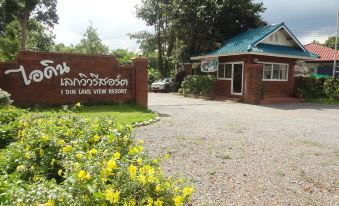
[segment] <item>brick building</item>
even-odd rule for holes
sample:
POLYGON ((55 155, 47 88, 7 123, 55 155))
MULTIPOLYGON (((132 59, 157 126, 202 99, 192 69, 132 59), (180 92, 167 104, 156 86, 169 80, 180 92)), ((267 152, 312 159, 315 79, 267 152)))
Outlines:
POLYGON ((203 55, 191 57, 192 64, 186 65, 186 69, 189 74, 195 74, 199 70, 206 73, 213 74, 218 78, 212 93, 213 96, 223 98, 239 98, 244 100, 244 102, 255 104, 297 101, 293 98, 294 90, 294 68, 296 61, 316 58, 316 56, 305 49, 304 47, 290 31, 283 22, 279 24, 271 25, 249 30, 238 35, 226 41, 222 47, 216 50, 203 55), (217 62, 217 67, 210 67, 212 62, 217 62))

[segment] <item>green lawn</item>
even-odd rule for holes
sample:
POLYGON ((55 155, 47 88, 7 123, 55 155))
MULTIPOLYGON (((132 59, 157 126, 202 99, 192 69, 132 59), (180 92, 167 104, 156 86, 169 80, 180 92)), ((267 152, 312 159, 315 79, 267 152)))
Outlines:
POLYGON ((89 118, 104 117, 111 117, 117 121, 122 124, 130 124, 147 120, 151 119, 156 117, 156 114, 149 110, 137 105, 127 104, 118 104, 116 105, 107 105, 85 106, 81 106, 78 110, 77 108, 76 113, 83 115, 89 118))
POLYGON ((339 105, 339 99, 335 99, 321 98, 308 98, 307 97, 306 102, 313 103, 326 104, 335 105, 339 105))
MULTIPOLYGON (((110 117, 118 122, 122 124, 131 124, 142 121, 149 120, 156 117, 156 114, 150 110, 137 105, 131 104, 114 104, 110 105, 101 105, 87 106, 83 105, 73 111, 76 113, 82 115, 89 118, 110 117)), ((32 112, 37 111, 61 111, 60 107, 53 107, 51 108, 35 108, 31 109, 32 112)))

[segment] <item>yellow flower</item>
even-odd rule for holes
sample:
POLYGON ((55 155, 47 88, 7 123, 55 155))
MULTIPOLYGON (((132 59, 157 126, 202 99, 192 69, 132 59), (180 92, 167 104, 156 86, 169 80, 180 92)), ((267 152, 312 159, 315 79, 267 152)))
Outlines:
POLYGON ((44 205, 45 206, 54 206, 55 205, 54 200, 49 199, 44 205))
POLYGON ((136 201, 133 199, 131 199, 128 203, 127 205, 130 206, 135 206, 136 205, 136 201))
POLYGON ((181 206, 184 200, 185 199, 181 196, 177 196, 174 198, 175 206, 181 206))
POLYGON ((68 145, 64 147, 63 148, 63 152, 66 153, 70 152, 72 150, 72 146, 68 145))
POLYGON ((30 153, 28 152, 25 153, 25 158, 28 159, 31 157, 30 153))
POLYGON ((54 165, 56 161, 54 158, 53 158, 51 162, 51 165, 54 165))
POLYGON ((27 168, 23 165, 18 165, 20 166, 17 166, 16 170, 20 172, 25 170, 27 168))
POLYGON ((95 142, 98 142, 100 140, 100 136, 96 134, 96 136, 95 134, 92 140, 95 142))
POLYGON ((44 151, 45 150, 41 149, 39 150, 39 154, 41 157, 44 156, 44 151))
POLYGON ((135 179, 136 174, 137 170, 137 167, 133 166, 135 165, 131 165, 128 167, 128 171, 131 179, 135 179))
POLYGON ((82 180, 87 180, 91 178, 91 177, 86 171, 82 170, 78 173, 78 178, 80 178, 82 180))
POLYGON ((91 149, 89 152, 89 154, 94 155, 98 152, 97 151, 96 149, 91 149))
POLYGON ((62 176, 63 171, 62 170, 61 168, 59 171, 58 169, 58 175, 61 176, 62 176))
POLYGON ((189 187, 185 187, 183 190, 183 195, 184 197, 191 196, 194 190, 193 188, 189 187))
POLYGON ((75 107, 80 107, 81 105, 80 101, 79 103, 78 101, 75 105, 75 107))
POLYGON ((140 150, 136 147, 131 148, 129 149, 128 154, 132 155, 138 153, 139 151, 140 150))
POLYGON ((41 138, 43 142, 47 142, 49 139, 50 138, 46 135, 42 136, 41 138))
POLYGON ((161 186, 158 184, 155 189, 157 193, 158 191, 158 194, 161 190, 161 186))
POLYGON ((107 164, 106 168, 111 172, 111 171, 117 167, 116 161, 113 159, 112 159, 108 161, 107 164))
POLYGON ((165 154, 164 157, 165 161, 166 160, 170 158, 170 155, 169 154, 165 154))
POLYGON ((58 140, 57 142, 60 146, 64 146, 65 145, 65 141, 63 140, 58 140))
POLYGON ((83 158, 83 154, 81 153, 77 153, 76 156, 76 158, 81 159, 83 158))
POLYGON ((119 152, 115 152, 117 153, 113 153, 115 154, 113 155, 115 159, 120 159, 121 158, 121 154, 119 152))
POLYGON ((111 189, 107 189, 105 192, 105 196, 106 200, 110 202, 111 204, 114 203, 118 203, 119 199, 120 192, 119 191, 115 191, 115 192, 111 189))
POLYGON ((163 205, 163 201, 162 201, 159 199, 157 199, 154 203, 155 206, 162 206, 163 205))
POLYGON ((149 197, 147 202, 147 206, 153 206, 153 202, 154 202, 152 198, 150 197, 149 197))
POLYGON ((142 161, 142 158, 139 157, 137 160, 138 165, 141 165, 142 161))
POLYGON ((142 174, 141 173, 138 177, 138 179, 143 185, 146 184, 146 177, 142 174))

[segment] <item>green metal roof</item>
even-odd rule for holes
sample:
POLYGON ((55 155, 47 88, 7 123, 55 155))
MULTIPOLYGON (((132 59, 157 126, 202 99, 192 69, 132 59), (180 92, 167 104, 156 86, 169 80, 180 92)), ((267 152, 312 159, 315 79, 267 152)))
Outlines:
POLYGON ((204 57, 213 56, 219 56, 234 55, 248 53, 254 53, 258 54, 263 53, 267 54, 268 53, 278 55, 296 56, 306 58, 316 58, 317 56, 307 51, 303 46, 290 31, 283 22, 279 24, 270 25, 249 30, 241 33, 233 37, 226 41, 222 47, 216 50, 209 52, 204 55, 199 55, 204 57), (299 46, 299 47, 282 46, 278 45, 267 44, 259 43, 264 39, 274 32, 283 27, 288 32, 299 46))

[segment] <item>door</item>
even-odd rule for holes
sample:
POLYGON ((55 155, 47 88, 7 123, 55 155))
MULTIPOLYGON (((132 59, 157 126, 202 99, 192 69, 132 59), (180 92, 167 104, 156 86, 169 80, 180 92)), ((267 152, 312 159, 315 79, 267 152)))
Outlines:
POLYGON ((232 74, 232 90, 231 94, 238 95, 242 95, 243 77, 243 65, 242 63, 238 63, 233 65, 232 74))

